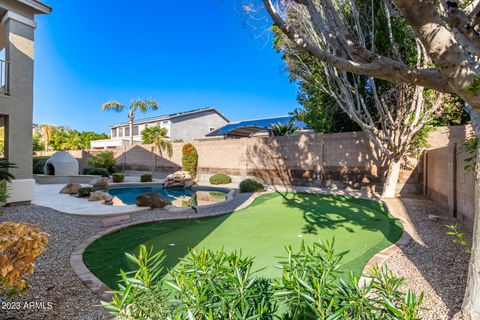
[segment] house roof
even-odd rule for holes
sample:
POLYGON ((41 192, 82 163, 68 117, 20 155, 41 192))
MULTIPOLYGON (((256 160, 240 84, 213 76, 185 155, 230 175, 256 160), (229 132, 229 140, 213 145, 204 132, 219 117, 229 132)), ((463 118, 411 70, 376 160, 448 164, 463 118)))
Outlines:
POLYGON ((207 137, 224 136, 247 137, 260 131, 263 131, 271 129, 273 124, 281 123, 286 124, 292 121, 295 126, 301 129, 307 129, 306 123, 297 120, 293 120, 291 116, 282 116, 280 117, 264 118, 260 119, 248 120, 230 123, 206 135, 207 137))
MULTIPOLYGON (((212 111, 216 113, 228 122, 229 122, 228 118, 227 118, 215 108, 213 107, 204 107, 206 108, 202 108, 190 110, 187 111, 158 116, 145 118, 134 121, 134 124, 139 124, 160 121, 169 120, 189 115, 201 113, 209 111, 212 111)), ((123 123, 119 123, 112 125, 108 126, 111 128, 128 125, 128 122, 121 122, 123 123)))
POLYGON ((33 8, 37 14, 49 14, 52 12, 52 8, 49 6, 37 0, 17 0, 17 1, 26 5, 33 8))

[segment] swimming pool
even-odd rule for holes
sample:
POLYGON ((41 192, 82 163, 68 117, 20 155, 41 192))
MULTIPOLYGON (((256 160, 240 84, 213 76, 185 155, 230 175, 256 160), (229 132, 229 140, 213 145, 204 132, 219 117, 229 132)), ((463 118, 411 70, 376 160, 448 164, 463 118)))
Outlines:
POLYGON ((182 207, 187 207, 212 204, 226 200, 227 193, 223 191, 213 190, 196 190, 180 188, 164 188, 163 186, 156 184, 158 185, 138 186, 136 185, 132 186, 110 187, 108 189, 108 193, 119 198, 124 204, 133 205, 136 203, 136 197, 143 194, 151 192, 158 192, 167 200, 171 201, 173 206, 182 207))

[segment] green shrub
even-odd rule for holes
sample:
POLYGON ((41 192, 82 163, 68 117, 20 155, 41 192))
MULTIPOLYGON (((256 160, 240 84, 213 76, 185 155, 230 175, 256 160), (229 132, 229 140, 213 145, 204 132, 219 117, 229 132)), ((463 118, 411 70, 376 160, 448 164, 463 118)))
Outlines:
POLYGON ((125 175, 122 173, 113 173, 112 175, 112 179, 114 183, 119 183, 124 181, 125 175))
POLYGON ((219 174, 212 175, 209 179, 210 184, 214 185, 218 185, 231 183, 231 177, 226 174, 222 173, 217 173, 219 174))
POLYGON ((142 176, 141 174, 140 181, 143 182, 152 182, 153 179, 152 174, 143 174, 142 176))
POLYGON ((34 156, 33 159, 33 174, 44 174, 44 168, 46 161, 51 157, 45 156, 34 156))
POLYGON ((101 168, 88 168, 88 167, 84 169, 83 172, 84 175, 99 175, 103 177, 108 177, 110 176, 109 172, 105 169, 101 168))
POLYGON ((0 180, 0 205, 2 204, 6 204, 7 200, 8 200, 8 196, 7 181, 5 180, 0 180))
POLYGON ((257 181, 252 179, 246 179, 242 181, 239 186, 240 190, 240 192, 260 192, 264 191, 264 185, 257 181))
POLYGON ((95 192, 95 189, 92 187, 83 187, 81 188, 80 188, 77 195, 79 196, 77 197, 89 197, 90 195, 90 193, 95 192))
POLYGON ((185 171, 189 172, 193 180, 194 179, 196 178, 198 163, 198 154, 196 149, 194 145, 190 143, 188 143, 182 146, 182 170, 185 171))
POLYGON ((89 167, 98 168, 102 168, 106 170, 110 173, 114 173, 114 168, 116 164, 116 161, 113 152, 109 151, 105 151, 99 153, 95 155, 89 156, 88 161, 88 165, 89 167))
POLYGON ((140 246, 139 254, 135 256, 126 253, 127 259, 136 265, 136 270, 128 273, 120 271, 122 279, 119 283, 119 290, 113 292, 112 302, 102 302, 103 306, 114 316, 126 319, 222 319, 226 320, 247 319, 267 320, 278 319, 366 319, 405 319, 418 320, 423 300, 423 293, 418 296, 410 290, 406 292, 401 291, 404 280, 395 276, 387 267, 373 267, 371 271, 371 282, 362 286, 357 278, 352 274, 348 277, 341 277, 341 262, 346 252, 337 253, 334 249, 334 241, 319 242, 307 247, 303 242, 298 252, 293 252, 292 247, 286 247, 287 257, 279 264, 282 268, 282 276, 277 279, 260 278, 253 269, 254 258, 241 256, 241 252, 227 253, 223 251, 202 250, 197 252, 193 250, 165 276, 163 264, 164 259, 163 252, 153 253, 153 249, 147 250, 144 244, 140 246))

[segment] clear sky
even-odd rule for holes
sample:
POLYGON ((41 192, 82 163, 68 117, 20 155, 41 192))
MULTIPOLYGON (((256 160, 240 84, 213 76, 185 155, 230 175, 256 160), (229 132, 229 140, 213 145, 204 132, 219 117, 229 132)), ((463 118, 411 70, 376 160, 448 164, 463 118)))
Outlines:
POLYGON ((236 120, 285 115, 296 107, 296 85, 290 83, 279 55, 271 47, 271 37, 247 25, 248 19, 240 13, 237 0, 190 0, 182 1, 148 0, 125 1, 119 0, 85 0, 81 1, 59 0, 44 0, 54 8, 50 16, 37 16, 38 27, 36 31, 34 122, 68 126, 81 130, 107 131, 106 125, 126 120, 126 113, 119 114, 100 110, 100 105, 106 101, 114 99, 126 104, 133 97, 145 98, 152 97, 160 103, 160 111, 146 115, 138 114, 138 118, 182 111, 201 107, 214 106, 232 120, 236 120))

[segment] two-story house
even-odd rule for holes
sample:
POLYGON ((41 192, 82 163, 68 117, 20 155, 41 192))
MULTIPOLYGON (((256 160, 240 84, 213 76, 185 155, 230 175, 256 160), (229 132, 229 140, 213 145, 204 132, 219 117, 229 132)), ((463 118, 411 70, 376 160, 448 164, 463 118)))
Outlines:
POLYGON ((9 184, 9 202, 27 202, 32 200, 34 196, 34 181, 32 177, 32 134, 33 100, 34 50, 34 32, 36 28, 35 15, 40 14, 49 14, 52 9, 48 6, 36 0, 0 0, 0 160, 8 160, 18 167, 9 171, 17 177, 9 184))
POLYGON ((111 139, 91 141, 91 149, 104 149, 127 145, 129 144, 131 133, 133 136, 134 144, 140 144, 142 140, 141 132, 147 127, 152 126, 158 126, 167 128, 168 132, 168 137, 173 141, 192 141, 195 139, 201 138, 208 134, 229 123, 228 119, 216 109, 209 107, 181 112, 172 114, 147 118, 134 121, 132 133, 127 122, 120 123, 109 126, 111 139))

